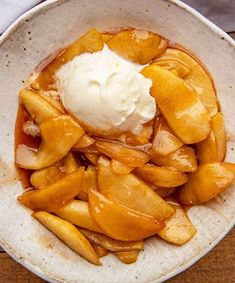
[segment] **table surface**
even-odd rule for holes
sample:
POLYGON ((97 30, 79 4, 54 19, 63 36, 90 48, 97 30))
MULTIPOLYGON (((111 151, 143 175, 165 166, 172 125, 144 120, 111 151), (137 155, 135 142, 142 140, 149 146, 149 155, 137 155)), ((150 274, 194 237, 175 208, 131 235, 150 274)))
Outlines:
MULTIPOLYGON (((206 283, 230 283, 235 282, 235 227, 230 232, 210 253, 205 256, 190 268, 184 272, 167 281, 169 283, 197 283, 201 282, 206 283)), ((19 264, 10 258, 0 247, 0 283, 45 283, 45 281, 41 279, 36 276, 19 264)), ((229 34, 235 39, 235 31, 229 34)))

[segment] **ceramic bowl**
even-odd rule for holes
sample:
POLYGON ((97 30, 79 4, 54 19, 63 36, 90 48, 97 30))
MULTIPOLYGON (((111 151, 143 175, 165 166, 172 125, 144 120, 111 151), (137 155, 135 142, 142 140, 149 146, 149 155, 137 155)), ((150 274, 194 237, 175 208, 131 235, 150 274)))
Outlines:
POLYGON ((102 259, 103 267, 95 267, 73 252, 63 244, 52 234, 30 217, 30 211, 17 203, 16 198, 23 191, 14 167, 14 130, 18 100, 18 92, 23 82, 40 61, 57 48, 68 44, 92 27, 96 27, 101 30, 111 30, 121 27, 135 27, 154 31, 184 46, 193 52, 202 60, 213 76, 222 110, 225 115, 226 126, 228 134, 228 142, 226 160, 235 162, 235 84, 235 47, 234 41, 222 31, 194 10, 179 1, 161 0, 97 0, 47 1, 26 13, 19 19, 0 37, 0 121, 1 125, 0 138, 0 190, 1 194, 0 203, 0 244, 14 259, 39 276, 51 282, 88 282, 99 283, 103 282, 134 283, 161 282, 175 275, 190 266, 215 246, 233 226, 235 221, 235 190, 231 188, 206 205, 196 206, 189 210, 189 214, 198 231, 197 235, 187 244, 181 247, 171 245, 156 238, 152 238, 147 241, 144 250, 135 264, 125 265, 119 262, 113 255, 109 255, 102 259))

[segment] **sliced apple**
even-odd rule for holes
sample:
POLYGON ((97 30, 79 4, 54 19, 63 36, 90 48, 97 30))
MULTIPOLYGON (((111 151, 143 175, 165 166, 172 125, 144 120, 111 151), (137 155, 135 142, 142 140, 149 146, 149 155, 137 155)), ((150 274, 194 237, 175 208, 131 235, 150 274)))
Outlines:
POLYGON ((222 163, 224 167, 234 174, 235 177, 235 163, 225 162, 222 163))
POLYGON ((37 150, 28 147, 24 145, 18 145, 16 152, 16 162, 19 167, 27 169, 38 170, 47 167, 51 165, 57 161, 62 159, 69 151, 72 147, 79 139, 84 133, 83 129, 68 115, 63 115, 56 118, 51 118, 40 124, 40 128, 42 141, 39 149, 37 150))
POLYGON ((20 99, 25 108, 30 115, 33 120, 35 121, 37 125, 39 125, 43 122, 51 118, 54 118, 59 116, 63 114, 61 111, 54 107, 47 101, 44 99, 39 95, 33 91, 28 89, 22 89, 20 92, 20 99))
POLYGON ((87 134, 84 134, 73 147, 73 149, 78 150, 82 148, 88 147, 94 143, 96 141, 87 134))
POLYGON ((113 34, 107 33, 103 33, 101 34, 102 36, 103 42, 106 43, 113 37, 113 34))
POLYGON ((84 155, 93 165, 97 165, 100 154, 98 153, 94 153, 86 152, 88 153, 84 153, 84 155))
POLYGON ((142 30, 128 29, 130 30, 124 30, 113 36, 107 43, 108 47, 115 52, 126 59, 134 62, 142 64, 146 64, 164 52, 167 46, 167 41, 160 36, 154 33, 142 30))
POLYGON ((64 158, 64 166, 67 174, 73 173, 75 171, 79 168, 79 165, 75 157, 72 152, 68 152, 66 156, 64 158))
POLYGON ((70 248, 84 258, 90 262, 96 265, 102 265, 98 257, 92 246, 89 242, 83 235, 75 226, 68 222, 56 216, 49 213, 42 211, 33 213, 33 217, 41 223, 49 230, 53 233, 61 240, 70 248))
POLYGON ((215 88, 214 87, 213 82, 209 74, 201 64, 198 60, 186 53, 185 51, 173 48, 167 48, 166 52, 158 59, 163 60, 171 60, 173 61, 178 60, 184 63, 190 70, 184 79, 187 83, 193 87, 198 94, 200 99, 204 105, 212 117, 217 113, 218 109, 218 104, 216 96, 215 88))
POLYGON ((54 90, 44 91, 43 90, 38 92, 38 95, 45 100, 51 105, 57 109, 63 114, 67 112, 66 111, 63 105, 61 100, 60 100, 58 92, 54 90))
POLYGON ((175 169, 170 167, 162 167, 156 166, 149 164, 145 164, 144 166, 140 168, 136 168, 134 171, 135 174, 142 179, 147 182, 153 183, 154 185, 162 187, 176 187, 181 185, 187 182, 189 180, 188 179, 187 175, 182 173, 175 169))
POLYGON ((226 151, 226 134, 224 120, 223 114, 220 112, 213 116, 211 120, 212 130, 214 131, 217 148, 218 161, 223 161, 226 151))
POLYGON ((182 245, 189 241, 195 234, 197 230, 196 229, 183 209, 178 205, 174 205, 174 207, 176 211, 174 215, 173 215, 165 221, 166 226, 158 233, 159 236, 166 241, 176 245, 182 245))
POLYGON ((183 146, 183 142, 177 138, 167 124, 164 118, 160 116, 158 116, 155 120, 155 124, 154 135, 152 145, 152 150, 158 154, 165 156, 175 151, 181 147, 183 146))
POLYGON ((80 192, 84 169, 85 168, 81 167, 73 173, 64 177, 55 183, 48 186, 43 189, 39 190, 34 190, 23 193, 18 199, 22 204, 34 210, 44 210, 50 212, 52 212, 57 210, 64 206, 68 203, 80 192))
POLYGON ((109 141, 97 140, 95 144, 97 149, 102 153, 110 157, 111 158, 116 160, 130 167, 140 167, 144 165, 150 158, 148 154, 140 150, 134 149, 123 145, 123 144, 115 142, 109 141))
POLYGON ((93 247, 95 251, 99 258, 106 256, 109 252, 108 250, 104 248, 99 246, 93 245, 93 247))
POLYGON ((97 190, 97 173, 96 168, 92 166, 88 166, 87 170, 84 173, 83 180, 81 186, 81 190, 78 195, 79 199, 86 201, 88 200, 88 191, 91 189, 97 190))
POLYGON ((70 202, 65 206, 54 212, 55 214, 69 222, 77 226, 91 230, 91 231, 102 232, 98 225, 96 223, 91 216, 88 207, 88 203, 84 201, 78 200, 74 200, 70 202))
POLYGON ((197 167, 197 162, 194 149, 188 146, 183 146, 177 150, 166 156, 164 156, 157 154, 153 151, 151 153, 151 161, 157 165, 161 166, 172 167, 180 171, 181 172, 192 172, 196 171, 197 167))
POLYGON ((88 230, 82 229, 81 228, 81 233, 94 245, 100 246, 110 251, 114 251, 112 252, 119 251, 125 251, 138 250, 142 250, 144 246, 143 243, 143 241, 139 241, 125 242, 116 240, 109 237, 103 234, 93 232, 88 230))
POLYGON ((101 33, 94 29, 93 28, 57 55, 57 57, 41 72, 36 80, 32 83, 33 88, 37 89, 41 89, 48 90, 54 82, 54 75, 57 69, 62 65, 73 59, 76 56, 82 53, 87 52, 92 53, 103 49, 103 41, 101 33))
POLYGON ((203 140, 208 136, 210 129, 210 117, 205 107, 200 100, 197 93, 183 80, 170 71, 155 65, 149 65, 140 72, 146 77, 149 78, 154 82, 150 93, 155 97, 157 104, 168 123, 169 126, 180 140, 187 144, 191 144, 199 142, 203 140))
POLYGON ((179 192, 179 199, 182 204, 189 205, 193 205, 203 203, 210 200, 226 189, 230 186, 234 178, 234 173, 231 172, 223 162, 219 163, 218 161, 214 163, 208 163, 200 165, 199 166, 196 172, 189 174, 189 180, 186 184, 182 186, 179 192))
POLYGON ((167 198, 173 194, 176 190, 176 188, 158 187, 160 186, 151 186, 151 187, 159 196, 163 198, 167 198))
POLYGON ((139 255, 139 251, 137 250, 132 250, 134 251, 122 252, 115 252, 116 257, 122 262, 126 264, 131 264, 137 261, 139 255))
POLYGON ((151 236, 155 234, 164 227, 164 222, 153 217, 133 210, 129 208, 110 201, 101 194, 93 190, 89 190, 89 205, 91 214, 94 219, 104 232, 106 235, 117 240, 126 241, 137 241, 142 240, 151 236))
POLYGON ((33 172, 30 178, 30 182, 33 186, 33 187, 37 189, 42 188, 46 186, 50 185, 56 182, 65 176, 65 173, 60 169, 58 165, 55 165, 39 170, 33 172))
POLYGON ((98 164, 98 182, 99 190, 106 198, 119 204, 124 205, 134 210, 150 215, 159 219, 163 220, 169 217, 174 213, 174 209, 141 180, 133 174, 129 174, 125 175, 115 174, 110 164, 110 161, 105 158, 100 157, 98 164))
POLYGON ((119 174, 124 175, 128 174, 135 168, 126 165, 116 160, 112 159, 111 161, 111 165, 112 169, 113 170, 115 174, 119 174))

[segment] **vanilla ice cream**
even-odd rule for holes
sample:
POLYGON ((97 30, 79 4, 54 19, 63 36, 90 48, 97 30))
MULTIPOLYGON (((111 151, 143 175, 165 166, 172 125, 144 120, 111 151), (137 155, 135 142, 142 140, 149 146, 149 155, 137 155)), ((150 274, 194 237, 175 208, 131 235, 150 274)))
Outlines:
POLYGON ((92 129, 102 132, 129 131, 137 134, 142 130, 142 125, 154 118, 156 111, 156 105, 155 100, 150 94, 150 89, 152 85, 151 80, 146 78, 138 72, 144 67, 141 65, 135 64, 122 58, 112 51, 105 45, 102 51, 91 53, 85 53, 75 57, 75 58, 61 67, 56 73, 56 77, 59 94, 65 108, 76 117, 85 125, 92 129))

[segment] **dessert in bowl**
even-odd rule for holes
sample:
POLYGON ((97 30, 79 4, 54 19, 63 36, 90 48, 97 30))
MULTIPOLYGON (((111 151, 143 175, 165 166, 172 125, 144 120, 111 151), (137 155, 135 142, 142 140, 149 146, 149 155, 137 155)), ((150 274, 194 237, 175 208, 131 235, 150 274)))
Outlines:
MULTIPOLYGON (((186 204, 201 203, 208 200, 219 191, 226 188, 227 183, 232 182, 231 164, 226 163, 214 165, 214 161, 223 160, 225 146, 223 126, 222 128, 223 116, 217 104, 217 99, 213 99, 215 107, 214 106, 208 111, 205 101, 202 104, 202 97, 199 97, 200 89, 193 79, 188 76, 193 71, 201 68, 208 79, 208 74, 203 65, 200 65, 199 61, 179 47, 174 45, 168 46, 165 51, 164 49, 148 61, 134 62, 137 65, 138 69, 130 69, 127 76, 117 75, 113 75, 110 80, 105 77, 109 84, 105 84, 104 92, 100 91, 104 74, 99 74, 98 88, 97 86, 97 79, 90 89, 88 84, 90 79, 87 74, 92 74, 94 67, 87 70, 85 64, 83 70, 85 74, 82 81, 72 81, 63 82, 67 77, 67 70, 73 75, 77 72, 78 62, 73 61, 73 58, 66 62, 55 71, 52 71, 53 76, 45 76, 41 81, 45 83, 45 77, 49 79, 48 80, 52 86, 50 79, 55 78, 56 84, 49 88, 40 86, 40 77, 43 78, 44 71, 50 69, 49 66, 53 66, 53 62, 61 56, 66 55, 66 51, 62 51, 41 73, 37 78, 33 77, 24 85, 23 89, 20 93, 21 101, 25 111, 26 119, 18 119, 17 125, 20 120, 23 122, 19 128, 22 132, 18 136, 16 155, 18 165, 27 170, 20 174, 27 187, 34 186, 36 191, 27 192, 19 199, 22 203, 32 208, 36 211, 43 210, 48 212, 37 212, 33 215, 38 219, 71 247, 85 257, 89 254, 89 260, 99 264, 96 256, 94 261, 94 255, 104 254, 106 250, 91 246, 97 245, 98 242, 85 245, 83 240, 83 252, 80 245, 78 249, 62 234, 60 230, 52 230, 59 227, 58 220, 54 215, 56 212, 59 217, 64 218, 73 215, 74 209, 81 213, 82 209, 84 213, 90 212, 90 216, 82 223, 73 223, 84 228, 72 229, 75 227, 65 225, 65 229, 71 229, 71 236, 78 235, 78 231, 82 232, 83 238, 79 235, 84 241, 84 237, 90 241, 96 234, 96 240, 99 236, 99 243, 105 238, 107 250, 107 242, 114 238, 120 245, 120 241, 126 243, 133 242, 138 245, 125 249, 123 246, 118 250, 112 250, 116 256, 122 259, 129 254, 129 262, 136 260, 139 253, 139 260, 128 269, 132 271, 129 278, 135 274, 141 265, 150 260, 161 261, 159 254, 156 258, 156 249, 168 248, 177 253, 194 248, 198 238, 202 237, 205 243, 207 242, 202 232, 201 227, 198 223, 197 218, 201 216, 205 217, 208 207, 210 207, 210 202, 202 206, 195 206, 188 211, 192 224, 185 215, 184 210, 178 209, 180 207, 172 199, 166 198, 166 193, 170 196, 176 186, 179 194, 180 190, 179 201, 186 204), (190 233, 193 238, 185 246, 175 248, 171 245, 165 244, 155 236, 145 242, 146 250, 139 252, 142 248, 140 241, 150 236, 156 234, 164 238, 164 227, 173 215, 176 217, 175 211, 178 211, 178 216, 183 216, 184 221, 187 221, 190 233), (90 107, 90 104, 84 101, 88 106, 83 108, 84 104, 78 104, 76 100, 69 104, 71 92, 78 92, 78 88, 84 87, 91 92, 87 95, 93 95, 97 102, 104 93, 111 93, 110 99, 107 103, 103 100, 99 105, 104 106, 101 111, 97 108, 98 117, 102 119, 101 127, 108 121, 105 128, 99 129, 95 126, 100 121, 92 120, 87 120, 86 110, 90 107), (119 102, 122 100, 113 91, 109 92, 116 83, 115 90, 120 87, 119 91, 123 92, 123 97, 131 90, 129 93, 137 95, 135 91, 132 87, 138 85, 135 79, 141 77, 136 72, 142 76, 141 81, 146 82, 145 93, 149 93, 147 91, 151 84, 151 96, 148 96, 148 103, 142 104, 140 99, 135 105, 132 115, 133 119, 129 120, 127 112, 133 105, 133 99, 128 100, 129 106, 119 115, 111 115, 108 110, 107 104, 113 114, 118 108, 126 105, 119 102), (198 179, 205 180, 206 175, 215 176, 213 172, 218 172, 219 176, 225 165, 231 169, 226 169, 227 175, 222 174, 224 182, 221 187, 216 188, 211 184, 199 184, 203 186, 210 187, 209 194, 202 195, 197 190, 198 179), (74 186, 84 174, 90 176, 86 179, 91 182, 94 175, 98 175, 98 187, 95 189, 95 183, 86 186, 92 186, 88 193, 89 207, 89 211, 86 203, 87 193, 74 186), (185 95, 183 100, 178 99, 178 103, 171 104, 168 99, 166 104, 164 93, 168 93, 177 86, 180 91, 180 96, 185 95), (178 154, 174 154, 177 150, 182 155, 188 157, 189 161, 187 170, 177 158, 178 154), (199 163, 204 163, 208 164, 207 153, 205 156, 205 150, 211 153, 210 166, 198 165, 195 159, 195 149, 199 157, 199 163), (195 69, 188 60, 177 57, 180 50, 192 60, 199 63, 195 69), (152 107, 152 115, 146 118, 145 114, 151 114, 151 111, 143 111, 141 116, 141 109, 143 110, 145 106, 152 105, 153 97, 156 102, 154 110, 152 107), (32 175, 30 180, 32 184, 26 184, 28 177, 22 177, 28 174, 28 169, 36 171, 32 175), (183 104, 186 109, 189 105, 194 106, 194 112, 184 111, 176 107, 182 107, 183 104), (132 218, 127 218, 126 209, 130 217, 137 214, 142 220, 137 217, 136 223, 132 218), (216 139, 221 142, 219 147, 215 139, 219 132, 222 139, 216 139), (187 127, 192 127, 190 131, 185 131, 185 127, 181 125, 187 122, 187 127), (125 123, 112 124, 124 117, 125 123), (27 135, 24 142, 20 139, 23 137, 22 128, 27 135), (29 134, 42 136, 38 138, 28 138, 29 134), (183 115, 191 115, 189 119, 179 119, 183 115), (194 180, 188 181, 191 176, 195 176, 197 180, 195 184, 194 180), (102 208, 103 209, 101 214, 96 215, 95 211, 102 208), (86 167, 85 174, 83 166, 79 166, 78 159, 86 167), (40 105, 40 111, 35 113, 35 106, 40 105), (214 134, 208 141, 209 134, 213 129, 214 134), (128 192, 128 197, 121 191, 125 188, 128 192), (46 189, 50 195, 48 200, 48 195, 41 192, 46 189), (83 224, 88 225, 88 219, 93 221, 89 227, 83 224), (117 229, 113 231, 114 227, 113 222, 121 225, 116 225, 117 229), (69 83, 69 86, 65 92, 65 83, 69 83), (72 199, 76 198, 69 206, 67 203, 72 199), (171 146, 175 147, 172 152, 168 152, 171 146), (45 181, 45 183, 37 184, 38 180, 45 181), (32 144, 28 144, 26 140, 31 139, 32 144), (133 189, 137 186, 141 188, 138 191, 133 189), (83 111, 84 115, 79 117, 79 113, 83 111), (64 147, 70 154, 64 153, 64 147), (169 54, 169 49, 176 51, 169 54), (32 99, 34 99, 34 107, 32 108, 32 99), (112 101, 115 97, 115 108, 112 101), (179 110, 177 114, 177 120, 175 114, 176 110, 179 110), (63 190, 63 185, 66 186, 67 190, 63 190), (47 116, 49 114, 44 121, 45 111, 47 116), (168 140, 166 145, 161 143, 168 140), (192 148, 191 144, 198 144, 192 148), (212 144, 210 151, 207 148, 212 144), (195 226, 198 231, 195 235, 195 226), (131 224, 131 229, 126 229, 131 224), (159 89, 161 94, 160 99, 159 98, 159 89), (135 118, 142 116, 140 120, 135 118), (109 184, 115 184, 114 188, 109 184), (80 194, 78 201, 76 196, 80 194), (161 205, 161 209, 155 209, 161 205), (133 236, 133 230, 137 229, 133 236), (193 174, 196 169, 197 175, 193 174), (75 170, 78 166, 81 169, 75 170), (143 67, 139 69, 139 64, 143 67), (37 151, 32 149, 37 147, 37 151), (48 181, 53 183, 48 185, 48 181), (216 128, 219 122, 220 126, 216 128), (43 187, 44 185, 44 189, 37 189, 43 187), (148 206, 145 205, 148 200, 148 206), (64 204, 61 208, 61 202, 64 204), (110 213, 116 211, 116 214, 110 213), (134 78, 131 82, 130 78, 134 78), (56 194, 60 191, 60 195, 56 194), (81 87, 81 82, 84 83, 81 87), (64 211, 65 207, 68 210, 64 211), (66 65, 73 62, 73 64, 66 65), (186 97, 191 99, 184 99, 186 97), (201 169, 197 170, 199 166, 201 169), (143 191, 145 193, 143 198, 143 191), (154 217, 154 224, 152 221, 154 217), (200 120, 199 124, 196 123, 200 120), (154 213, 154 216, 150 215, 154 213)), ((31 214, 29 210, 24 210, 18 203, 17 208, 21 207, 22 211, 27 219, 27 225, 35 224, 35 229, 30 228, 31 232, 24 238, 26 239, 37 232, 42 238, 43 233, 49 236, 48 241, 55 239, 51 233, 47 234, 46 230, 39 225, 30 217, 26 216, 31 214), (44 232, 38 233, 39 230, 44 232)), ((153 30, 162 34, 167 37, 188 47, 189 50, 196 51, 188 45, 182 40, 158 29, 156 24, 155 28, 142 25, 142 30, 134 31, 146 39, 143 35, 149 32, 145 30, 153 30)), ((133 63, 133 58, 126 58, 121 51, 127 47, 124 43, 119 50, 115 51, 110 43, 112 38, 119 35, 102 35, 102 39, 110 50, 121 58, 127 60, 129 64, 133 63)), ((49 260, 51 251, 45 250, 42 244, 41 249, 49 267, 54 261, 57 253, 60 253, 61 249, 68 251, 63 245, 56 241, 56 247, 53 247, 53 261, 49 260)), ((99 276, 107 272, 108 275, 107 267, 111 264, 117 264, 117 262, 112 256, 108 255, 100 260, 104 263, 102 267, 98 267, 100 275, 95 276, 95 280, 99 280, 99 276)), ((89 270, 89 274, 94 274, 96 268, 83 260, 79 257, 75 258, 79 261, 79 265, 82 271, 85 263, 85 270, 89 270)), ((199 50, 197 54, 208 65, 217 86, 220 82, 209 62, 199 50)), ((156 279, 152 268, 150 266, 144 280, 142 274, 138 274, 140 281, 156 279)), ((76 267, 70 261, 76 257, 72 252, 67 256, 68 266, 72 269, 76 267)), ((131 24, 125 23, 120 19, 121 26, 138 26, 134 20, 128 19, 131 24)), ((222 111, 225 117, 225 123, 228 131, 232 128, 229 124, 227 111, 222 111)), ((218 92, 219 100, 224 110, 224 98, 218 92)), ((210 222, 216 221, 220 218, 217 214, 211 213, 214 219, 210 222)), ((119 281, 128 275, 119 272, 119 281)), ((69 275, 66 273, 60 278, 66 278, 66 280, 71 280, 69 275)), ((211 87, 213 95, 213 86, 209 75, 209 87, 211 87)), ((40 258, 37 258, 37 266, 43 268, 40 263, 40 258)), ((217 209, 222 209, 224 212, 224 205, 218 205, 217 209)), ((177 102, 173 91, 170 97, 177 102)), ((127 270, 126 265, 121 265, 123 272, 127 270)), ((64 46, 64 44, 54 45, 54 50, 58 47, 64 46)), ((101 49, 95 52, 106 52, 102 45, 101 49)), ((101 27, 100 30, 111 30, 107 27, 101 27)), ((208 226, 207 234, 213 234, 208 226)), ((227 197, 228 202, 232 201, 232 196, 227 197)), ((216 224, 214 227, 219 230, 220 225, 216 224)), ((38 241, 35 237, 35 241, 32 241, 31 246, 38 241)), ((206 81, 200 76, 199 82, 206 81)), ((58 270, 53 270, 53 274, 58 274, 58 270)), ((227 157, 229 154, 229 143, 227 149, 227 157)), ((226 216, 230 214, 229 210, 226 210, 226 216)), ((222 218, 221 227, 225 225, 222 218)), ((83 53, 91 53, 90 49, 83 53)), ((171 223, 167 228, 175 226, 171 223)), ((165 238, 169 241, 169 233, 165 238)), ((132 30, 125 30, 126 34, 132 30)), ((128 44, 131 49, 134 45, 128 44)), ((125 37, 125 42, 128 42, 127 37, 125 37)), ((59 273, 63 272, 62 266, 59 273)), ((162 273, 162 267, 158 272, 162 273)), ((20 116, 21 108, 18 118, 24 116, 20 116)), ((19 189, 17 195, 21 194, 19 189)), ((74 220, 66 218, 71 222, 74 220)), ((81 57, 82 54, 75 54, 81 57)), ((67 42, 72 41, 67 38, 67 42)), ((159 35, 154 34, 157 38, 159 35)), ((163 252, 162 258, 165 257, 163 252)), ((220 198, 224 198, 223 194, 220 198)), ((80 214, 80 220, 82 219, 80 214)))

